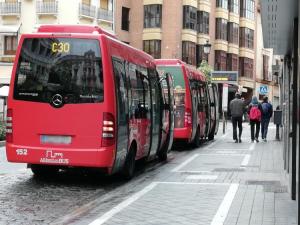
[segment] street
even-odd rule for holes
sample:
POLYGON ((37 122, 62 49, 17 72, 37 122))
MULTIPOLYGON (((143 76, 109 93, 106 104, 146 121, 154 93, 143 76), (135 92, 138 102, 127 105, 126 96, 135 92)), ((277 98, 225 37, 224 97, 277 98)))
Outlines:
POLYGON ((145 167, 138 164, 136 175, 131 181, 127 182, 116 176, 108 177, 91 172, 85 172, 74 170, 63 172, 58 177, 41 180, 33 178, 31 171, 26 169, 26 165, 10 164, 5 161, 5 148, 1 147, 0 196, 0 224, 125 224, 208 224, 215 225, 220 224, 231 225, 235 224, 246 225, 268 224, 285 225, 296 224, 296 202, 290 200, 287 190, 287 179, 284 174, 282 155, 282 143, 275 140, 275 126, 270 124, 269 135, 269 141, 265 143, 250 143, 250 126, 244 122, 243 142, 239 144, 233 143, 232 138, 231 124, 229 123, 225 135, 219 133, 214 141, 203 144, 200 148, 184 150, 182 146, 171 152, 167 164, 156 161, 148 163, 145 167))

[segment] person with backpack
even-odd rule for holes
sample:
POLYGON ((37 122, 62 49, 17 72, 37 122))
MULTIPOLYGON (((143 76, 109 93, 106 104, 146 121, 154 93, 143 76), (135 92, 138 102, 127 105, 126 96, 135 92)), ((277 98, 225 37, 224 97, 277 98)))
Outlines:
POLYGON ((251 141, 253 144, 254 140, 258 143, 259 142, 258 138, 259 136, 260 126, 262 114, 262 107, 260 103, 258 101, 256 96, 253 96, 252 99, 251 103, 249 104, 248 111, 250 121, 251 133, 251 141), (254 131, 255 129, 255 133, 254 135, 254 131))
POLYGON ((241 98, 241 94, 237 92, 235 95, 235 99, 233 99, 230 103, 230 110, 232 119, 233 131, 233 140, 235 140, 235 143, 241 143, 242 127, 243 114, 245 109, 245 104, 243 100, 241 98), (237 137, 237 125, 239 129, 239 137, 237 137))
POLYGON ((268 101, 268 97, 266 96, 264 96, 262 106, 262 114, 261 127, 261 131, 262 139, 265 143, 267 141, 266 138, 267 138, 268 126, 271 118, 273 114, 273 107, 268 101))

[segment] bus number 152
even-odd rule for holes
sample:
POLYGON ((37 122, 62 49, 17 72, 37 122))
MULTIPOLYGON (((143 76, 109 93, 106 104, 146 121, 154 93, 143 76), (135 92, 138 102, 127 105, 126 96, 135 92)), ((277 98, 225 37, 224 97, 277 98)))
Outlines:
POLYGON ((70 44, 68 43, 61 42, 57 43, 56 42, 52 43, 51 49, 53 53, 68 53, 70 50, 70 44))

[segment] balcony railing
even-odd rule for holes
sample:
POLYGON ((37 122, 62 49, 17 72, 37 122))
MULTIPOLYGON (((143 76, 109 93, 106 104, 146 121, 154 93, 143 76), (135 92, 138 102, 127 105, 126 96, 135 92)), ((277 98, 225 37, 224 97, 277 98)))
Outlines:
POLYGON ((21 11, 21 2, 16 2, 12 3, 6 2, 1 2, 0 5, 0 14, 1 16, 5 16, 20 15, 21 11))
POLYGON ((57 14, 58 12, 58 2, 56 1, 46 1, 48 2, 41 1, 37 1, 36 4, 36 8, 37 14, 44 15, 57 14))
POLYGON ((95 18, 96 14, 96 7, 92 5, 80 4, 79 5, 79 16, 93 18, 95 18))
POLYGON ((111 22, 113 21, 113 12, 112 10, 108 10, 100 8, 99 7, 97 14, 97 19, 99 20, 103 20, 111 22))

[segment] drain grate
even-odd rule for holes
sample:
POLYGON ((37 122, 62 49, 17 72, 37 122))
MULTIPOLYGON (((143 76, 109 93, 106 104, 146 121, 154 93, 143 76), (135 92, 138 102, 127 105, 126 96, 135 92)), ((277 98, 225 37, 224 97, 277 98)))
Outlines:
POLYGON ((212 171, 215 172, 242 172, 246 170, 242 168, 241 168, 216 168, 212 171))
POLYGON ((279 193, 286 193, 287 191, 287 186, 285 186, 281 185, 280 181, 267 181, 253 180, 250 180, 246 181, 246 184, 251 185, 261 185, 263 186, 264 192, 279 193))

